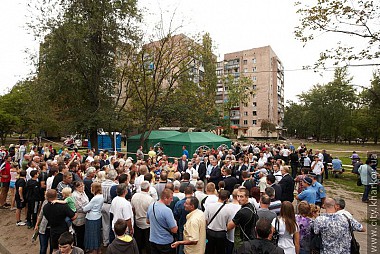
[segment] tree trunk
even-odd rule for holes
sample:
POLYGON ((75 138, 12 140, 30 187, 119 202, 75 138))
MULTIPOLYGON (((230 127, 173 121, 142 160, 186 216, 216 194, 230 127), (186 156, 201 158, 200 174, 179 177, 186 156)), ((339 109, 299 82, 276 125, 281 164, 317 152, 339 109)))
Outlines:
POLYGON ((97 154, 98 150, 98 140, 97 129, 93 129, 89 131, 91 146, 91 148, 95 148, 95 151, 97 154))

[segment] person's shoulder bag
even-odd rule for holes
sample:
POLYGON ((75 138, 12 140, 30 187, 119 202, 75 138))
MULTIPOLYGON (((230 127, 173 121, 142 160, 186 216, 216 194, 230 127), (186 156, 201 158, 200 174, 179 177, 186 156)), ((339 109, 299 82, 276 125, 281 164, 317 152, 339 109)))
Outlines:
MULTIPOLYGON (((211 237, 213 238, 222 239, 226 239, 227 234, 226 236, 227 230, 217 231, 210 229, 207 226, 206 230, 206 234, 207 238, 211 237)), ((214 220, 217 215, 226 204, 226 202, 224 202, 222 206, 216 212, 208 223, 209 226, 213 220, 214 220)))
POLYGON ((345 216, 347 220, 348 221, 350 233, 352 238, 351 239, 350 253, 353 254, 360 254, 360 244, 356 241, 353 231, 350 219, 344 214, 343 213, 344 218, 345 216))

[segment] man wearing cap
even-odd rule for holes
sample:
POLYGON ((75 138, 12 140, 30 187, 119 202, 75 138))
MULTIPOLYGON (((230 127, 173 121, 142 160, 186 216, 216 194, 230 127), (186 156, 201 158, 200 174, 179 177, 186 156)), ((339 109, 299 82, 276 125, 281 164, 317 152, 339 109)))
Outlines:
POLYGON ((309 175, 312 180, 312 185, 310 186, 316 193, 316 199, 315 204, 321 207, 322 207, 323 204, 325 199, 326 199, 326 192, 324 186, 317 181, 317 175, 313 174, 315 173, 310 173, 309 175))
POLYGON ((296 196, 296 199, 302 201, 306 201, 310 204, 315 204, 316 200, 316 192, 311 186, 313 182, 311 178, 309 177, 305 177, 302 182, 303 187, 305 188, 300 194, 296 196))

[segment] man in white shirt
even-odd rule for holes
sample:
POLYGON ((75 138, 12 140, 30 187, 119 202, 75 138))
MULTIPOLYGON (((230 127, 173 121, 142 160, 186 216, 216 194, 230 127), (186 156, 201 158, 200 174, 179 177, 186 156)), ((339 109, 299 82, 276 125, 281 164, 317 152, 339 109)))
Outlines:
POLYGON ((155 201, 149 194, 150 187, 150 183, 147 181, 143 181, 141 184, 141 192, 136 193, 132 196, 131 203, 134 214, 136 219, 135 223, 134 232, 134 236, 138 244, 139 253, 143 253, 142 250, 145 249, 146 253, 150 253, 150 241, 149 243, 150 225, 146 221, 147 216, 147 212, 149 205, 155 201))
POLYGON ((335 203, 336 214, 346 215, 349 219, 353 219, 353 216, 346 210, 345 209, 345 200, 344 200, 340 198, 336 198, 334 199, 336 203, 336 205, 335 203))
POLYGON ((311 167, 312 172, 316 174, 317 178, 317 181, 320 183, 322 183, 322 176, 324 171, 324 167, 322 162, 320 160, 318 156, 319 155, 315 155, 314 157, 314 161, 312 162, 311 167))
POLYGON ((118 196, 113 199, 111 204, 110 211, 113 215, 112 224, 112 230, 114 229, 114 225, 115 223, 118 219, 122 219, 127 221, 128 228, 127 232, 131 235, 134 233, 133 226, 133 216, 132 207, 129 201, 127 201, 125 197, 127 193, 127 189, 125 184, 123 183, 124 184, 119 184, 116 189, 116 192, 118 196))

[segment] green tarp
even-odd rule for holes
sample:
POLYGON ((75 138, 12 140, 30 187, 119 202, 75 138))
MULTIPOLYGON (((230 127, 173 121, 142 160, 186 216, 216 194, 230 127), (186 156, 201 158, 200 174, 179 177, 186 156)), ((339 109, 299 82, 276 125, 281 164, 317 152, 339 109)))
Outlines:
MULTIPOLYGON (((149 151, 149 147, 155 145, 163 140, 163 139, 175 136, 181 134, 181 133, 177 131, 163 130, 153 130, 145 141, 143 145, 143 150, 145 154, 149 151)), ((138 148, 140 145, 140 140, 141 134, 138 134, 127 138, 127 148, 128 156, 132 156, 135 160, 135 154, 138 148), (130 153, 134 153, 134 154, 130 154, 130 153)), ((145 134, 147 133, 146 131, 145 134)))
POLYGON ((167 138, 162 140, 161 143, 164 149, 164 153, 170 157, 180 157, 182 154, 182 146, 185 145, 191 158, 192 154, 201 146, 206 146, 210 148, 210 150, 213 146, 216 150, 220 145, 225 145, 229 148, 231 144, 231 140, 214 134, 209 132, 186 132, 178 135, 167 138))

